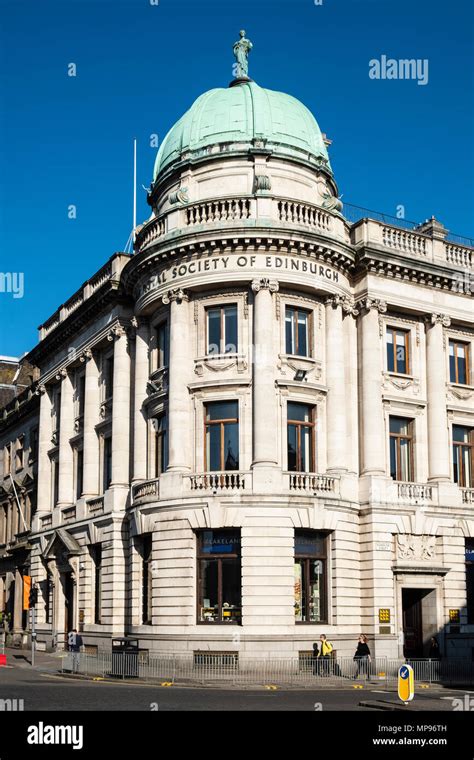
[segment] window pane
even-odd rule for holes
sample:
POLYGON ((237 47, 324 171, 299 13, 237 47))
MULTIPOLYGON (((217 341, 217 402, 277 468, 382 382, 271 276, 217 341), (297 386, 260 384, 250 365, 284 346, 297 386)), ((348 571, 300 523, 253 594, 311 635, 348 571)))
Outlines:
POLYGON ((312 452, 311 429, 305 426, 301 426, 300 434, 301 450, 301 471, 306 472, 310 472, 312 469, 312 452))
POLYGON ((224 401, 222 402, 215 402, 206 405, 207 419, 211 421, 215 421, 227 419, 238 419, 238 401, 224 401))
POLYGON ((454 482, 460 485, 460 464, 459 460, 460 456, 460 450, 462 447, 455 445, 453 447, 453 474, 454 482))
POLYGON ((397 470, 396 447, 396 439, 391 437, 390 440, 390 474, 393 479, 397 480, 397 470))
POLYGON ((160 324, 157 331, 158 353, 158 369, 168 365, 168 326, 167 322, 165 322, 160 324))
POLYGON ((295 612, 295 621, 299 622, 303 621, 303 600, 302 596, 303 576, 303 561, 297 561, 294 566, 294 592, 295 600, 294 604, 295 612))
POLYGON ((225 353, 236 353, 238 349, 237 320, 237 306, 233 305, 225 308, 225 353))
POLYGON ((238 423, 226 423, 224 426, 224 470, 238 470, 239 464, 239 452, 238 429, 238 423))
POLYGON ((297 471, 297 433, 296 426, 289 424, 288 427, 288 471, 297 471))
POLYGON ((397 372, 402 373, 406 373, 407 371, 406 343, 405 342, 406 338, 405 333, 401 332, 397 332, 396 339, 396 352, 397 368, 397 372))
POLYGON ((241 565, 239 559, 226 559, 222 561, 222 622, 240 622, 241 614, 241 565))
POLYGON ((293 328, 293 310, 286 308, 285 325, 285 329, 286 351, 287 354, 294 354, 293 328))
POLYGON ((221 308, 216 308, 214 309, 209 309, 207 313, 208 317, 208 354, 221 353, 220 343, 221 343, 221 308))
POLYGON ((409 441, 402 438, 400 441, 400 464, 401 470, 399 479, 403 481, 411 481, 411 473, 410 452, 410 448, 409 441))
POLYGON ((449 359, 450 375, 450 382, 455 383, 456 381, 456 366, 454 353, 454 349, 452 345, 450 345, 450 355, 449 359), (452 354, 451 352, 451 348, 453 352, 452 354))
POLYGON ((463 473, 463 481, 462 485, 468 488, 472 487, 472 482, 471 459, 471 451, 470 447, 464 447, 463 445, 462 450, 462 454, 461 454, 463 462, 462 461, 463 473))
POLYGON ((467 366, 466 359, 464 355, 465 353, 464 348, 458 347, 458 383, 463 384, 467 384, 467 366), (461 357, 461 350, 464 353, 461 357))
POLYGON ((310 574, 309 583, 309 618, 310 622, 320 622, 323 618, 323 607, 322 590, 324 587, 324 564, 322 560, 310 560, 309 563, 310 574))
POLYGON ((453 428, 453 440, 458 441, 465 443, 469 443, 469 438, 470 428, 464 426, 454 425, 453 428))
POLYGON ((208 425, 206 432, 206 443, 207 449, 206 453, 207 463, 207 469, 210 471, 217 471, 221 469, 221 425, 208 425))
POLYGON ((307 313, 303 312, 298 312, 298 323, 297 327, 298 331, 298 355, 303 356, 307 356, 308 352, 307 329, 308 317, 307 313))
POLYGON ((394 417, 390 417, 390 423, 389 421, 390 428, 390 432, 395 434, 408 435, 409 433, 409 428, 410 420, 404 418, 394 417))
POLYGON ((387 330, 386 337, 387 362, 387 369, 390 373, 395 371, 394 359, 393 342, 393 334, 391 330, 387 330))
POLYGON ((294 403, 289 402, 287 406, 287 416, 288 420, 295 420, 300 421, 307 422, 311 421, 311 415, 312 407, 306 404, 294 403))
POLYGON ((218 608, 218 560, 200 560, 200 569, 201 583, 199 604, 200 610, 200 620, 208 622, 217 622, 219 613, 218 608))
POLYGON ((201 554, 240 554, 240 530, 204 530, 200 535, 200 539, 199 550, 201 554))
POLYGON ((320 534, 321 533, 316 534, 313 532, 304 532, 296 529, 295 534, 295 556, 302 555, 306 557, 325 557, 325 536, 320 534))

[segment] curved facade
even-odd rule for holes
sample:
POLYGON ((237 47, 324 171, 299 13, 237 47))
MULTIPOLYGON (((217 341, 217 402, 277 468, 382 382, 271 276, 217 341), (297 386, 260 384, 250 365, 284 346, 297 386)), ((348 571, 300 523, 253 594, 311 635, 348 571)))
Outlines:
MULTIPOLYGON (((65 629, 76 623, 89 647, 108 645, 111 635, 136 634, 143 649, 175 652, 205 650, 282 655, 308 650, 322 632, 330 637, 339 653, 350 654, 361 629, 371 637, 378 655, 422 654, 432 634, 463 655, 474 645, 474 622, 466 558, 474 545, 472 442, 474 423, 472 359, 474 338, 471 289, 472 249, 446 240, 447 231, 435 219, 412 231, 367 218, 350 225, 344 216, 316 121, 305 121, 315 129, 307 138, 316 148, 304 158, 294 136, 278 148, 275 126, 238 136, 220 126, 211 142, 196 121, 210 105, 228 101, 218 89, 201 97, 166 137, 157 159, 155 179, 149 198, 153 216, 139 229, 134 256, 116 255, 41 328, 40 342, 29 356, 41 369, 38 505, 32 533, 32 570, 44 597, 38 608, 39 642, 61 646, 65 629)), ((248 93, 258 86, 241 81, 231 88, 234 121, 246 124, 248 93)), ((294 99, 277 94, 283 124, 307 110, 294 99)))

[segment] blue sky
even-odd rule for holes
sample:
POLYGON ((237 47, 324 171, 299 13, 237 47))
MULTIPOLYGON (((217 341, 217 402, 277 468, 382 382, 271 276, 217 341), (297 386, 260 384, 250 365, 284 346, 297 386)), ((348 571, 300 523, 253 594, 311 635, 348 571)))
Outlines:
MULTIPOLYGON (((0 0, 0 223, 2 272, 24 272, 24 298, 0 292, 0 354, 19 355, 37 342, 36 328, 115 252, 123 248, 131 230, 132 140, 138 138, 138 186, 150 184, 156 150, 150 147, 150 134, 161 137, 204 90, 227 85, 232 78, 232 45, 242 27, 255 45, 250 58, 250 75, 262 86, 291 93, 310 108, 331 140, 330 159, 344 201, 393 214, 403 204, 407 219, 422 220, 434 213, 452 232, 472 236, 474 199, 472 180, 474 167, 473 2, 467 0, 323 0, 321 6, 310 0, 160 0, 157 6, 146 0, 0 0), (382 57, 429 59, 429 81, 424 87, 415 81, 369 79, 369 60, 382 57), (68 63, 76 63, 77 77, 68 77, 68 63), (68 206, 77 207, 77 219, 68 219, 68 206)), ((138 221, 149 216, 144 191, 139 193, 138 221)))

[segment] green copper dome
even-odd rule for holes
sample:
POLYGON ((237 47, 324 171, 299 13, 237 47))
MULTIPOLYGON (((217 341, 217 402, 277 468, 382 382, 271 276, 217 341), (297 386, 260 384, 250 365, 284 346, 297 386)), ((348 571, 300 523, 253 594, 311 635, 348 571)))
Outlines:
POLYGON ((157 154, 154 170, 154 181, 168 167, 187 155, 194 158, 203 157, 212 153, 211 146, 225 145, 216 155, 247 149, 259 141, 266 141, 265 146, 275 154, 294 158, 330 169, 328 155, 319 126, 311 112, 299 101, 290 95, 262 88, 252 81, 240 81, 229 88, 215 88, 201 95, 166 135, 157 154))

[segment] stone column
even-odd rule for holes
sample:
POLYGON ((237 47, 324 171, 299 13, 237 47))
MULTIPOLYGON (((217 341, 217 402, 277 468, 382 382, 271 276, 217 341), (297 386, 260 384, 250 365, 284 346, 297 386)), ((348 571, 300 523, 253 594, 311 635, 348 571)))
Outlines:
POLYGON ((357 304, 361 313, 360 324, 360 346, 359 355, 360 359, 361 419, 361 443, 362 475, 386 475, 385 449, 385 430, 382 400, 382 362, 380 346, 379 321, 379 313, 385 313, 387 309, 386 303, 382 301, 366 298, 357 304))
POLYGON ((52 446, 52 405, 50 395, 46 387, 43 385, 37 389, 40 396, 39 431, 38 444, 37 499, 36 521, 35 525, 38 530, 39 526, 39 515, 50 512, 52 499, 51 490, 51 463, 48 454, 48 452, 52 446))
POLYGON ((147 384, 149 377, 149 360, 148 356, 149 336, 149 325, 147 321, 135 319, 136 334, 135 339, 135 366, 134 389, 134 439, 133 476, 132 481, 141 481, 147 479, 147 419, 143 404, 147 397, 147 384))
POLYGON ((343 304, 347 305, 344 297, 337 295, 326 298, 326 383, 328 387, 327 404, 327 472, 339 472, 348 470, 347 433, 346 419, 347 409, 346 399, 348 390, 345 379, 345 352, 343 326, 343 304))
POLYGON ((130 380, 131 366, 126 332, 122 326, 118 325, 112 331, 115 340, 114 353, 112 413, 112 476, 111 487, 129 487, 130 461, 130 380))
POLYGON ((63 507, 74 503, 73 482, 74 482, 73 471, 73 451, 70 443, 70 439, 74 434, 74 420, 73 387, 71 378, 66 369, 62 369, 59 374, 61 381, 60 419, 59 426, 59 469, 58 492, 58 506, 63 507))
POLYGON ((445 356, 443 341, 443 327, 449 327, 451 322, 450 317, 442 314, 432 314, 426 326, 427 358, 426 374, 427 378, 427 405, 429 481, 450 481, 449 452, 449 441, 446 402, 446 379, 445 356))
POLYGON ((190 358, 189 335, 190 331, 188 305, 189 297, 183 289, 173 289, 163 296, 163 304, 170 304, 170 329, 169 342, 170 346, 169 369, 169 400, 168 427, 169 455, 167 472, 186 472, 190 470, 189 431, 190 427, 190 409, 188 385, 188 369, 190 358))
POLYGON ((100 421, 100 402, 99 373, 97 364, 92 352, 88 349, 80 359, 86 361, 83 430, 83 491, 82 496, 86 499, 99 494, 99 440, 95 427, 100 421))
POLYGON ((264 278, 251 281, 251 286, 254 296, 253 321, 254 350, 253 373, 253 454, 252 469, 263 467, 275 467, 278 461, 277 448, 278 410, 275 389, 275 361, 273 335, 274 313, 272 294, 278 292, 279 286, 277 281, 264 278))

